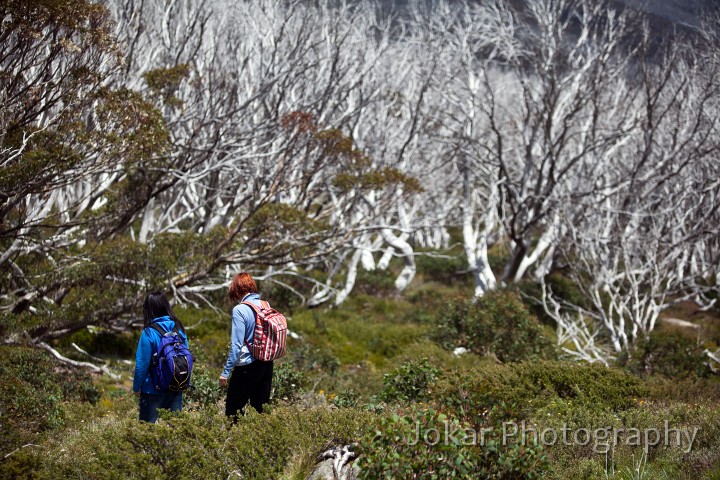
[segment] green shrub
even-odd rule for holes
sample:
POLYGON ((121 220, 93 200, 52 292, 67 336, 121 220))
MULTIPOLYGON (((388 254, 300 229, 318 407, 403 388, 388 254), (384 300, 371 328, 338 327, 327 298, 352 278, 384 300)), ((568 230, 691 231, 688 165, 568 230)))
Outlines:
POLYGON ((386 270, 376 269, 371 271, 367 271, 363 269, 359 269, 357 275, 353 293, 362 293, 367 295, 384 297, 395 294, 396 290, 395 285, 395 277, 390 270, 386 270))
MULTIPOLYGON (((217 369, 217 375, 224 366, 228 356, 230 339, 231 321, 230 306, 226 308, 226 313, 220 313, 208 308, 196 309, 198 308, 177 306, 174 311, 186 327, 190 349, 196 359, 196 363, 217 369)), ((220 304, 224 304, 228 299, 224 299, 220 304)))
POLYGON ((428 398, 429 394, 428 389, 433 382, 437 379, 440 372, 437 368, 430 364, 426 358, 419 361, 409 361, 404 363, 392 372, 384 375, 384 385, 380 398, 386 402, 397 401, 421 401, 428 398))
POLYGON ((380 418, 374 431, 362 439, 361 448, 363 455, 359 460, 361 479, 439 479, 450 478, 473 479, 539 479, 548 468, 547 458, 540 446, 529 443, 523 444, 519 437, 502 442, 503 422, 507 420, 506 415, 495 415, 497 407, 484 417, 482 422, 473 424, 430 408, 413 407, 406 413, 393 413, 380 418))
POLYGON ((678 379, 659 376, 644 377, 644 384, 647 390, 647 397, 652 400, 659 401, 663 403, 673 402, 694 403, 706 403, 717 405, 720 400, 720 381, 717 377, 701 378, 696 377, 680 378, 678 379))
POLYGON ((498 242, 488 249, 488 263, 493 272, 497 272, 502 271, 505 267, 510 259, 510 247, 504 242, 498 242))
MULTIPOLYGON (((545 277, 545 281, 551 291, 556 298, 562 299, 573 305, 588 309, 592 307, 574 282, 574 281, 560 273, 555 272, 545 277)), ((541 323, 554 327, 556 324, 555 320, 546 313, 542 304, 542 289, 540 284, 537 280, 526 278, 515 283, 514 287, 518 289, 521 293, 528 308, 531 313, 536 316, 541 323)))
POLYGON ((184 401, 187 405, 191 405, 195 404, 201 407, 208 407, 217 405, 224 397, 225 393, 219 385, 218 375, 214 375, 206 370, 202 365, 198 365, 193 372, 191 382, 191 388, 185 393, 184 401))
POLYGON ((607 408, 614 411, 629 408, 634 405, 635 399, 641 396, 644 392, 638 379, 619 369, 608 368, 600 364, 578 364, 547 361, 543 362, 525 362, 513 367, 519 382, 513 387, 522 393, 523 398, 531 395, 536 397, 548 394, 563 399, 573 399, 593 405, 597 408, 607 408))
POLYGON ((377 337, 370 338, 367 344, 368 350, 372 353, 383 357, 390 358, 400 353, 401 349, 400 345, 396 341, 385 336, 375 336, 377 337))
POLYGON ((358 394, 352 389, 345 389, 339 394, 334 397, 332 401, 335 406, 339 408, 357 407, 359 402, 358 399, 358 394))
POLYGON ((641 341, 635 348, 632 355, 621 360, 621 364, 623 364, 636 374, 650 375, 654 374, 676 379, 692 377, 706 377, 711 374, 703 348, 696 339, 689 337, 686 332, 674 330, 659 330, 651 333, 647 339, 641 341))
POLYGON ((401 300, 379 299, 365 295, 359 295, 349 300, 341 308, 325 309, 317 309, 296 314, 293 319, 293 325, 297 332, 303 336, 304 340, 290 346, 290 355, 301 370, 322 370, 332 375, 343 365, 356 365, 368 361, 381 368, 390 363, 392 357, 425 335, 428 330, 427 326, 409 323, 404 319, 409 305, 401 300), (298 356, 295 355, 294 349, 298 349, 298 356))
POLYGON ((273 369, 273 375, 271 399, 275 402, 281 400, 288 401, 292 401, 301 393, 305 379, 303 374, 295 369, 291 363, 287 362, 275 362, 273 369))
POLYGON ((334 445, 352 443, 362 435, 372 420, 372 415, 360 410, 348 408, 332 410, 325 408, 304 410, 276 406, 271 413, 260 415, 251 410, 232 427, 221 414, 211 415, 206 411, 188 411, 178 414, 163 413, 158 424, 149 424, 129 418, 104 417, 73 431, 69 431, 58 440, 26 452, 0 467, 12 472, 34 471, 32 477, 40 479, 65 478, 100 479, 147 478, 172 479, 219 478, 268 479, 306 477, 310 471, 299 471, 299 466, 313 465, 321 452, 334 445))
POLYGON ((638 378, 619 368, 610 368, 597 364, 577 364, 554 361, 540 361, 538 362, 524 362, 513 364, 488 366, 481 371, 459 371, 447 376, 439 383, 436 398, 444 399, 448 407, 463 410, 469 415, 476 414, 498 402, 505 402, 518 406, 523 417, 527 417, 533 411, 558 399, 570 400, 592 406, 599 411, 621 411, 635 406, 637 398, 642 396, 646 392, 638 378))
POLYGON ((554 273, 546 277, 546 281, 555 296, 565 300, 569 303, 583 308, 590 309, 592 306, 588 300, 574 281, 566 276, 559 273, 554 273))
POLYGON ((457 347, 464 347, 475 353, 482 355, 493 353, 503 362, 529 360, 556 357, 556 351, 552 342, 544 335, 541 325, 529 312, 516 293, 509 291, 495 291, 473 300, 461 300, 450 303, 446 309, 442 309, 438 312, 432 337, 445 348, 452 350, 457 347))
POLYGON ((447 306, 448 302, 459 301, 468 296, 472 289, 467 289, 464 293, 455 288, 435 282, 427 282, 406 292, 405 297, 414 307, 406 313, 405 318, 406 321, 418 324, 434 325, 439 311, 443 311, 447 306))
POLYGON ((586 445, 558 442, 547 449, 553 462, 555 475, 548 476, 556 479, 576 478, 599 479, 598 472, 610 478, 663 478, 684 479, 709 478, 702 475, 720 465, 720 410, 704 406, 679 404, 667 406, 638 401, 637 407, 618 412, 604 412, 587 403, 559 400, 537 410, 534 416, 540 430, 547 428, 558 430, 565 428, 575 431, 580 428, 590 430, 611 428, 621 433, 616 444, 613 435, 600 441, 596 438, 586 445), (631 428, 643 432, 652 429, 663 433, 667 427, 694 434, 692 449, 685 432, 680 438, 672 432, 654 445, 632 443, 625 435, 631 428), (637 469, 639 456, 644 458, 640 471, 645 471, 645 475, 630 477, 622 474, 637 469))
POLYGON ((89 353, 95 355, 105 357, 109 356, 123 358, 130 357, 134 355, 138 339, 138 334, 126 333, 121 334, 103 330, 91 330, 86 328, 74 333, 68 337, 60 340, 60 346, 70 350, 70 344, 74 343, 89 353))
POLYGON ((417 273, 422 275, 428 280, 446 285, 462 283, 467 282, 470 277, 467 272, 467 264, 465 259, 459 256, 448 254, 443 255, 419 255, 415 257, 416 267, 417 273))
POLYGON ((287 316, 303 305, 303 298, 296 293, 309 291, 314 285, 309 281, 296 276, 280 276, 275 277, 270 280, 258 281, 258 288, 262 295, 262 298, 270 302, 272 306, 287 316))
POLYGON ((100 394, 92 384, 88 375, 80 372, 59 368, 46 352, 29 348, 2 346, 0 350, 3 360, 0 365, 0 428, 3 433, 0 439, 0 447, 3 452, 14 448, 34 437, 36 433, 62 426, 64 422, 64 401, 95 402, 100 398, 100 394))
POLYGON ((55 377, 61 384, 63 400, 73 402, 80 402, 92 404, 96 404, 101 398, 101 393, 94 384, 90 375, 81 372, 71 371, 66 371, 68 377, 63 379, 55 377))
POLYGON ((416 431, 420 431, 421 435, 432 430, 443 433, 445 426, 444 422, 451 422, 453 430, 462 427, 456 419, 449 420, 446 416, 431 410, 425 411, 414 409, 407 415, 394 414, 381 418, 374 432, 366 436, 361 442, 361 450, 363 454, 359 461, 361 479, 454 478, 470 478, 476 466, 476 460, 472 447, 463 445, 468 438, 463 429, 456 435, 457 439, 441 439, 436 443, 416 441, 416 431))

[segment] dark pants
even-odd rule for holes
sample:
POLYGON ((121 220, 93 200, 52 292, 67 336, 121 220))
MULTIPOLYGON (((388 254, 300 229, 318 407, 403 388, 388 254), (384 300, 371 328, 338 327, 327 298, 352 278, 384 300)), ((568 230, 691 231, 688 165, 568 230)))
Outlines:
POLYGON ((244 409, 246 404, 249 400, 252 407, 256 409, 261 414, 263 410, 263 404, 269 403, 273 373, 273 362, 256 361, 246 365, 238 366, 233 369, 231 376, 229 380, 226 401, 226 415, 231 418, 239 413, 244 416, 244 409))
POLYGON ((158 409, 167 409, 171 411, 182 411, 182 392, 177 393, 173 392, 167 393, 151 394, 141 393, 139 400, 139 419, 146 422, 155 423, 158 417, 158 409))

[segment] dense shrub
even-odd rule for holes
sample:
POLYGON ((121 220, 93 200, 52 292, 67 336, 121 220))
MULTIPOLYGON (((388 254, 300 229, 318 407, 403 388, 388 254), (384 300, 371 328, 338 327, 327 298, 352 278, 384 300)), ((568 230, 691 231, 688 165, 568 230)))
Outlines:
POLYGON ((208 407, 216 405, 225 397, 225 393, 219 385, 218 379, 218 375, 215 375, 209 371, 201 364, 194 368, 191 381, 191 388, 185 393, 184 401, 187 406, 192 407, 196 405, 202 407, 208 407))
POLYGON ((362 293, 367 295, 378 296, 382 297, 391 295, 396 292, 395 283, 395 277, 390 270, 386 270, 376 269, 371 271, 367 271, 363 269, 359 269, 357 275, 353 293, 362 293))
POLYGON ((352 389, 346 389, 337 395, 332 399, 333 405, 339 408, 355 407, 359 406, 358 395, 356 391, 352 389))
POLYGON ((415 257, 417 273, 423 275, 426 280, 448 285, 467 282, 470 277, 467 272, 467 264, 464 258, 450 254, 442 255, 432 254, 434 255, 419 255, 415 257))
POLYGON ((576 283, 570 278, 560 273, 554 273, 547 276, 546 281, 554 296, 564 300, 573 305, 576 305, 588 309, 592 308, 592 306, 587 298, 582 292, 576 283))
MULTIPOLYGON (((362 476, 369 478, 562 478, 714 478, 720 468, 720 414, 717 408, 720 384, 715 377, 698 376, 683 351, 696 343, 684 337, 676 346, 665 330, 652 334, 655 344, 639 345, 627 366, 653 375, 634 376, 624 369, 537 359, 499 364, 492 355, 455 355, 437 340, 442 327, 436 318, 426 322, 425 316, 453 312, 441 306, 460 292, 434 282, 413 288, 411 300, 362 295, 351 298, 340 308, 322 308, 295 312, 293 327, 303 338, 290 340, 288 357, 276 363, 272 407, 261 417, 251 408, 235 427, 226 422, 219 406, 225 392, 217 387, 217 376, 227 353, 229 317, 214 318, 191 308, 180 317, 192 324, 191 347, 198 358, 193 389, 187 393, 183 415, 167 415, 154 427, 137 422, 137 400, 127 392, 127 381, 115 384, 106 377, 96 378, 96 385, 63 371, 43 351, 3 348, 5 385, 0 385, 4 453, 30 443, 0 463, 0 478, 307 478, 326 447, 360 441, 362 476), (593 450, 593 444, 539 446, 533 442, 500 442, 503 422, 524 422, 538 431, 547 428, 664 428, 665 420, 673 427, 701 427, 692 452, 686 453, 676 445, 650 449, 642 477, 632 477, 641 447, 619 447, 604 456, 593 450), (437 435, 440 441, 411 444, 403 440, 425 432, 437 435), (479 434, 486 428, 482 445, 470 442, 469 431, 479 434), (6 408, 15 396, 24 399, 16 412, 6 408), (84 403, 97 398, 97 388, 104 394, 95 406, 84 403), (313 391, 300 396, 303 387, 311 385, 313 391), (445 442, 446 425, 453 438, 445 442)), ((538 327, 513 293, 496 292, 477 302, 456 301, 458 311, 470 312, 459 322, 463 330, 446 337, 487 339, 515 355, 522 353, 503 341, 533 344, 523 319, 538 327)), ((131 366, 115 365, 112 370, 131 376, 131 366)), ((507 361, 496 349, 475 350, 478 354, 491 352, 507 361)))
POLYGON ((507 418, 505 414, 495 415, 502 407, 494 408, 478 422, 470 423, 430 408, 413 407, 405 414, 392 413, 380 418, 374 431, 365 436, 361 442, 361 447, 364 454, 360 459, 360 477, 366 479, 442 479, 449 478, 472 479, 539 479, 548 468, 547 458, 539 445, 523 444, 518 437, 502 441, 503 423, 507 418))
POLYGON ((199 365, 203 365, 219 374, 222 370, 228 357, 230 335, 228 331, 222 330, 200 337, 194 335, 194 332, 189 332, 189 346, 192 353, 195 358, 195 363, 199 365))
POLYGON ((510 250, 505 242, 497 242, 488 249, 488 263, 493 272, 497 272, 502 271, 507 264, 510 258, 510 250))
POLYGON ((322 371, 334 375, 341 364, 338 358, 333 355, 327 348, 317 348, 307 342, 296 342, 289 350, 289 354, 295 367, 301 371, 322 371))
POLYGON ((563 399, 590 405, 599 411, 620 411, 634 406, 637 398, 645 393, 638 378, 618 368, 610 368, 597 364, 577 364, 553 361, 540 361, 501 365, 491 365, 480 371, 460 371, 448 376, 438 383, 439 393, 435 396, 442 399, 451 408, 461 408, 468 413, 481 411, 498 402, 505 402, 516 405, 521 408, 520 413, 525 416, 540 407, 558 399, 563 399))
POLYGON ((88 375, 70 370, 60 370, 48 354, 43 351, 28 348, 12 347, 0 347, 0 354, 3 360, 0 364, 0 426, 2 433, 0 440, 0 448, 5 452, 32 438, 35 433, 62 426, 64 413, 63 401, 89 402, 95 403, 101 395, 92 384, 88 375))
MULTIPOLYGON (((579 306, 588 309, 592 307, 582 293, 573 280, 557 272, 545 276, 544 280, 554 297, 564 300, 570 304, 579 306)), ((530 312, 536 316, 541 323, 555 327, 556 321, 545 312, 542 302, 542 289, 541 285, 537 280, 531 279, 522 279, 514 284, 521 294, 530 312)))
POLYGON ((542 326, 529 312, 516 293, 509 291, 496 291, 474 300, 460 300, 450 303, 447 307, 437 312, 433 338, 445 348, 450 349, 464 347, 475 353, 482 355, 493 353, 502 361, 516 361, 555 357, 556 353, 554 345, 543 333, 542 326))
POLYGON ((383 384, 383 389, 380 396, 381 399, 387 402, 396 401, 421 401, 427 399, 429 395, 428 389, 438 377, 440 370, 430 364, 426 358, 419 361, 409 361, 404 363, 390 373, 384 375, 383 384))
POLYGON ((154 425, 127 418, 105 417, 78 430, 68 432, 60 441, 35 449, 2 466, 7 474, 34 470, 34 477, 40 479, 63 478, 100 479, 148 478, 171 479, 220 478, 269 479, 282 478, 304 478, 310 473, 302 467, 313 466, 320 453, 330 446, 351 443, 361 435, 371 420, 371 414, 352 408, 333 410, 322 408, 305 410, 277 407, 272 412, 260 415, 251 410, 232 428, 223 415, 209 415, 207 411, 164 414, 160 422, 154 425))
POLYGON ((446 310, 448 302, 461 301, 472 290, 469 288, 463 293, 456 288, 435 282, 426 282, 426 283, 405 293, 404 297, 412 306, 403 317, 405 321, 420 325, 435 326, 437 320, 438 312, 446 310))
POLYGON ((294 276, 282 276, 270 280, 258 281, 258 288, 261 293, 262 298, 268 301, 272 306, 286 315, 290 314, 302 305, 304 300, 302 296, 299 295, 295 292, 304 292, 312 288, 312 283, 302 278, 294 276))
POLYGON ((686 332, 674 330, 661 330, 652 332, 649 337, 638 344, 630 356, 627 356, 620 362, 637 374, 654 375, 660 375, 671 378, 706 377, 712 373, 707 365, 707 357, 703 352, 704 348, 700 345, 696 339, 689 337, 686 332))
POLYGON ((720 410, 698 405, 678 404, 667 406, 648 403, 639 399, 636 407, 615 413, 602 411, 589 404, 570 401, 557 401, 537 410, 534 415, 538 431, 548 428, 558 431, 565 428, 575 431, 581 428, 591 431, 598 429, 608 429, 620 432, 619 437, 609 436, 603 439, 593 438, 586 444, 570 442, 558 442, 547 448, 554 468, 545 478, 561 480, 570 478, 593 480, 597 478, 621 479, 634 478, 654 479, 659 478, 694 480, 700 478, 715 478, 711 473, 720 467, 720 410), (652 444, 633 442, 626 436, 631 428, 643 432, 654 430, 661 433, 660 441, 652 444), (666 427, 686 432, 679 437, 674 434, 664 435, 666 427), (691 444, 686 434, 695 431, 691 444))
POLYGON ((273 369, 273 375, 271 399, 274 403, 280 400, 289 401, 294 400, 302 391, 305 378, 302 372, 297 371, 290 362, 275 362, 273 369))
POLYGON ((659 376, 644 377, 644 384, 648 391, 647 398, 664 403, 674 402, 691 403, 708 403, 716 406, 720 400, 720 380, 715 376, 707 378, 690 377, 677 379, 659 376))
POLYGON ((289 346, 289 354, 299 368, 334 374, 340 365, 355 366, 365 362, 371 362, 375 367, 383 368, 393 356, 402 352, 409 345, 426 335, 427 327, 407 322, 404 317, 409 307, 407 302, 375 298, 365 295, 359 295, 346 302, 341 309, 318 309, 294 314, 292 326, 304 339, 289 346))
POLYGON ((74 343, 92 355, 119 357, 129 357, 134 355, 139 333, 135 334, 129 333, 118 333, 102 330, 95 329, 91 330, 86 328, 74 333, 60 342, 61 347, 69 348, 71 343, 74 343))

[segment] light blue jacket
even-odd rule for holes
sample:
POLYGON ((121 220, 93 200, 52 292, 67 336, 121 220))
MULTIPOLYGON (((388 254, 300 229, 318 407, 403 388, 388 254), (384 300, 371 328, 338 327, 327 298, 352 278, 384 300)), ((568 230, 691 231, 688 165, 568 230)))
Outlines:
MULTIPOLYGON (((229 354, 223 371, 221 375, 225 378, 229 377, 232 370, 235 366, 247 365, 255 361, 246 343, 253 343, 255 324, 255 314, 251 307, 240 303, 232 309, 232 324, 230 348, 229 354)), ((245 296, 241 301, 246 301, 254 304, 260 306, 260 294, 252 293, 245 296)))
MULTIPOLYGON (((133 383, 133 391, 148 394, 153 394, 162 393, 156 391, 152 381, 150 369, 152 356, 156 351, 161 339, 160 334, 152 328, 144 328, 140 336, 136 353, 136 362, 133 383)), ((151 323, 157 323, 161 328, 167 332, 172 330, 175 326, 175 322, 169 316, 164 316, 153 319, 151 323)), ((180 329, 179 334, 187 347, 188 343, 187 337, 184 331, 180 329)))

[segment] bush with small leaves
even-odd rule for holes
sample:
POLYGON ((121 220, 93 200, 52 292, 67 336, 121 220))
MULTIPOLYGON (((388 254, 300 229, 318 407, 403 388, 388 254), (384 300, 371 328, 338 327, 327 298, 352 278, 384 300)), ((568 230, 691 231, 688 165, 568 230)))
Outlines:
POLYGON ((441 398, 447 407, 464 411, 469 415, 478 414, 500 401, 518 406, 518 416, 525 418, 534 411, 556 400, 561 399, 592 406, 595 410, 605 412, 619 412, 635 406, 636 399, 643 396, 645 389, 638 378, 619 368, 610 368, 597 364, 576 364, 559 361, 542 361, 488 366, 480 370, 452 372, 442 378, 437 385, 436 398, 441 398))
POLYGON ((541 324, 530 313, 517 294, 511 291, 499 291, 488 293, 481 298, 453 301, 445 308, 438 311, 432 336, 443 347, 452 350, 460 346, 480 355, 494 354, 502 362, 542 359, 551 359, 556 357, 556 350, 552 341, 544 335, 541 324))
POLYGON ((220 388, 217 376, 210 373, 201 366, 194 368, 191 380, 191 387, 186 393, 184 401, 190 406, 197 405, 201 407, 207 407, 217 405, 223 399, 225 395, 224 391, 220 388))
POLYGON ((395 401, 406 402, 421 401, 428 398, 429 394, 428 389, 438 377, 440 370, 434 366, 430 364, 428 360, 425 358, 419 361, 408 361, 404 363, 392 372, 384 375, 383 381, 384 385, 380 396, 383 401, 390 402, 395 401))
POLYGON ((471 278, 467 271, 467 264, 465 259, 449 252, 444 254, 433 253, 423 255, 419 255, 415 258, 417 273, 423 275, 428 280, 441 283, 445 285, 456 284, 460 284, 467 281, 471 278))
POLYGON ((333 405, 339 408, 356 407, 358 406, 358 393, 351 389, 344 390, 333 398, 333 405))
POLYGON ((298 395, 302 392, 305 378, 302 372, 297 371, 291 363, 287 362, 275 362, 274 366, 271 399, 274 403, 281 400, 291 402, 296 399, 298 395))
MULTIPOLYGON (((240 478, 258 480, 281 478, 296 478, 299 465, 314 465, 318 456, 330 446, 351 444, 362 435, 373 419, 370 413, 353 408, 333 409, 324 408, 304 409, 279 406, 261 415, 252 409, 234 426, 220 413, 212 415, 205 411, 163 412, 157 424, 140 423, 136 418, 107 416, 66 432, 60 442, 49 442, 10 457, 11 461, 0 464, 0 477, 13 473, 31 472, 30 477, 40 479, 65 478, 100 479, 111 478, 204 478, 213 479, 240 478)), ((307 477, 310 471, 302 471, 301 479, 307 477)))
POLYGON ((46 352, 30 348, 14 347, 0 347, 0 354, 4 360, 0 364, 0 430, 0 452, 7 453, 21 444, 35 438, 37 433, 60 427, 64 422, 64 402, 69 401, 95 403, 100 397, 98 390, 91 382, 89 375, 72 370, 60 369, 54 361, 46 352))
POLYGON ((371 271, 361 270, 357 273, 356 283, 354 289, 354 293, 362 293, 373 296, 378 296, 383 297, 391 295, 396 292, 394 275, 388 270, 382 270, 378 269, 371 271))
POLYGON ((647 339, 640 341, 632 353, 621 358, 620 362, 636 374, 647 375, 660 375, 668 378, 679 379, 694 377, 707 377, 712 373, 707 364, 707 356, 703 353, 704 347, 696 338, 692 338, 685 332, 673 330, 652 332, 647 339))
POLYGON ((503 422, 507 421, 507 413, 499 411, 504 407, 498 406, 482 418, 482 423, 474 424, 430 407, 413 405, 407 412, 393 413, 381 417, 376 423, 374 430, 361 440, 360 479, 437 479, 442 478, 477 479, 531 479, 540 478, 548 468, 548 461, 541 446, 531 443, 523 444, 519 438, 503 439, 503 422))

